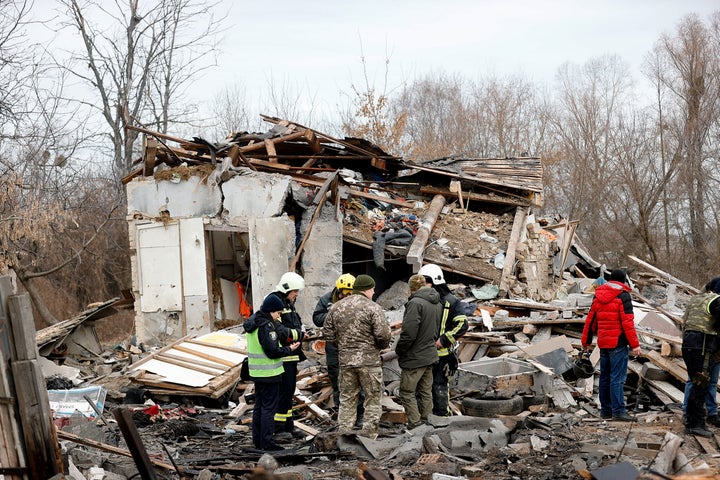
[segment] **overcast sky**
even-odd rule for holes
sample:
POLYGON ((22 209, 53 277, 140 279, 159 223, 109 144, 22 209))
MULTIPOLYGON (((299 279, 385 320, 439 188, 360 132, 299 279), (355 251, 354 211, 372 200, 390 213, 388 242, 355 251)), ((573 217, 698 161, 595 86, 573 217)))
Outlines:
MULTIPOLYGON (((271 115, 261 104, 267 104, 268 84, 289 89, 314 108, 313 121, 337 117, 338 106, 347 105, 352 84, 363 85, 362 50, 372 83, 380 90, 383 86, 387 58, 388 88, 392 88, 432 72, 455 74, 469 80, 492 75, 521 75, 537 84, 551 83, 558 68, 565 62, 580 64, 604 54, 618 54, 628 63, 636 81, 641 83, 640 64, 663 32, 674 32, 680 19, 690 13, 697 13, 703 20, 720 7, 719 0, 596 0, 592 2, 573 0, 418 0, 220 0, 219 9, 227 15, 217 60, 218 66, 207 71, 190 92, 208 110, 211 98, 227 87, 238 85, 244 88, 248 105, 271 115)), ((38 17, 56 15, 59 7, 55 0, 34 0, 38 17)), ((65 48, 80 41, 66 31, 48 40, 50 49, 65 48)), ((306 118, 294 118, 300 123, 306 118)))
POLYGON ((349 92, 350 83, 362 83, 361 46, 377 86, 382 87, 385 57, 389 58, 390 87, 433 71, 458 74, 469 79, 495 74, 499 75, 520 74, 536 82, 551 82, 558 67, 567 61, 581 64, 592 58, 606 54, 617 54, 626 60, 639 80, 639 68, 644 56, 663 32, 672 32, 681 18, 688 13, 697 13, 705 20, 713 10, 720 10, 720 2, 713 0, 596 0, 591 2, 572 0, 368 0, 359 1, 305 0, 243 1, 225 0, 229 14, 218 70, 204 83, 205 91, 214 91, 234 82, 244 85, 248 92, 264 91, 268 82, 292 85, 315 97, 314 101, 322 110, 335 108, 341 91, 349 92))

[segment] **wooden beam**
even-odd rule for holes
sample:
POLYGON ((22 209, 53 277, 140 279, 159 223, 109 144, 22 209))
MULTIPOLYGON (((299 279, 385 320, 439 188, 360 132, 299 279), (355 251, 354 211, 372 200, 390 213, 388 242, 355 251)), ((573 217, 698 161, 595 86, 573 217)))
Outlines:
POLYGON ((241 162, 246 166, 252 170, 257 172, 257 169, 245 156, 240 150, 240 149, 237 145, 233 145, 228 152, 228 156, 232 161, 233 167, 238 167, 241 162))
POLYGON ((656 351, 651 350, 643 355, 650 360, 654 364, 666 371, 682 382, 686 382, 688 378, 687 370, 670 359, 662 356, 656 351))
POLYGON ((264 145, 266 149, 270 162, 277 163, 277 156, 276 158, 277 153, 275 147, 275 145, 271 139, 265 139, 264 141, 264 145))
POLYGON ((295 271, 296 266, 302 252, 305 244, 312 230, 312 228, 324 204, 325 197, 329 189, 333 188, 337 190, 338 180, 338 173, 337 171, 327 178, 327 179, 313 201, 317 204, 311 220, 304 234, 303 238, 289 267, 289 271, 295 271))
POLYGON ((700 293, 700 290, 667 273, 643 261, 632 255, 628 255, 628 257, 631 261, 644 268, 650 271, 659 275, 667 280, 671 283, 676 284, 682 287, 695 294, 700 293))
POLYGON ((426 213, 408 250, 406 257, 407 263, 413 267, 413 272, 417 273, 422 265, 423 261, 424 253, 430 234, 446 202, 445 197, 441 195, 435 195, 430 204, 426 213))
MULTIPOLYGON (((528 199, 520 197, 507 196, 499 194, 485 194, 470 192, 465 192, 464 195, 468 202, 471 200, 498 204, 520 206, 529 206, 532 202, 528 199)), ((458 197, 457 193, 444 188, 429 186, 422 186, 420 189, 420 193, 433 195, 440 194, 449 197, 458 197)))
POLYGON ((505 259, 499 286, 499 296, 506 297, 509 292, 509 287, 510 277, 514 275, 516 251, 522 231, 525 226, 525 220, 529 209, 522 207, 517 207, 512 229, 505 255, 505 259))
POLYGON ((152 466, 153 464, 143 444, 140 436, 131 414, 129 410, 125 408, 115 408, 112 412, 116 420, 140 475, 143 480, 156 480, 157 476, 152 466))

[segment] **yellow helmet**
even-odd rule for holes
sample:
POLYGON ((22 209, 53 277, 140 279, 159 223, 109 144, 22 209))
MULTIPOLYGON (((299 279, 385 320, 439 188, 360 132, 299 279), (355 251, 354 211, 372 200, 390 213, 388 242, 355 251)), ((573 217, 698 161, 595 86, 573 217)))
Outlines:
POLYGON ((347 273, 340 276, 337 280, 335 285, 337 289, 343 289, 352 290, 355 281, 355 277, 348 273, 347 273))

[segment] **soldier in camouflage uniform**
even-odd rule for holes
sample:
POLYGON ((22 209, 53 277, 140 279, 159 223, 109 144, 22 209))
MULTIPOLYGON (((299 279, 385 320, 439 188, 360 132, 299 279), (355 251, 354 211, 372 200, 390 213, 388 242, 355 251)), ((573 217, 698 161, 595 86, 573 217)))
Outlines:
POLYGON ((358 398, 361 388, 365 391, 363 434, 375 438, 377 434, 381 414, 382 380, 382 368, 379 351, 389 346, 391 332, 382 308, 372 300, 375 284, 374 280, 369 275, 360 275, 355 280, 352 294, 333 304, 326 316, 323 331, 326 341, 338 346, 340 371, 339 381, 340 397, 340 408, 338 416, 339 434, 351 433, 356 420, 358 398))

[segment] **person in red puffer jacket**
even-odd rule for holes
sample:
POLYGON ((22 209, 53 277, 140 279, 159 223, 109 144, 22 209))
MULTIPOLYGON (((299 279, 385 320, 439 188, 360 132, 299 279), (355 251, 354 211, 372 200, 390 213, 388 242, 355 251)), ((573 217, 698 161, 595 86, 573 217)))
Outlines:
POLYGON ((600 365, 599 396, 602 418, 623 421, 636 421, 636 417, 628 414, 624 400, 623 389, 627 377, 628 359, 628 350, 637 356, 642 354, 635 327, 630 288, 626 283, 626 275, 624 270, 616 269, 611 272, 609 281, 597 287, 594 298, 583 329, 582 340, 583 349, 588 352, 592 347, 593 336, 597 335, 597 344, 600 349, 600 365))

